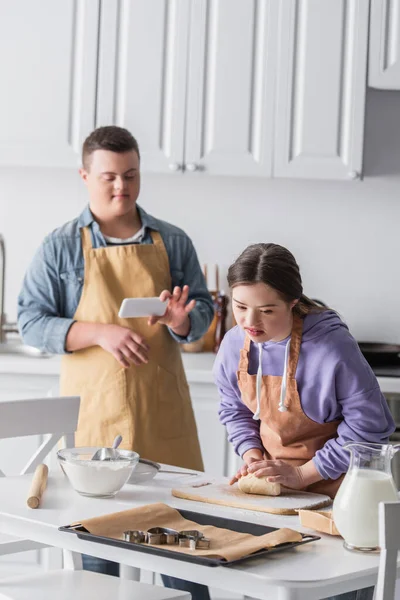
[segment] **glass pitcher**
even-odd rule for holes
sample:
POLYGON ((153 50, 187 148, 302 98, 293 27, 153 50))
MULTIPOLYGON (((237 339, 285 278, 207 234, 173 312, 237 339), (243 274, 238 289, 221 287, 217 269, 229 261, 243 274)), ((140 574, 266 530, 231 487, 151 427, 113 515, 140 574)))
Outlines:
POLYGON ((378 504, 383 501, 399 501, 399 496, 391 473, 391 459, 400 448, 400 444, 394 445, 387 445, 359 442, 349 442, 343 446, 351 453, 349 468, 336 496, 333 505, 333 516, 336 527, 344 539, 344 545, 347 549, 368 552, 379 550, 378 504))

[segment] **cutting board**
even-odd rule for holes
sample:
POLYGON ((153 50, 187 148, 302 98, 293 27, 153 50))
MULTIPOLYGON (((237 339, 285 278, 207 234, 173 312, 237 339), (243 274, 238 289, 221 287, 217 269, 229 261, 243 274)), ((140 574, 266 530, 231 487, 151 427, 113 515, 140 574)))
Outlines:
POLYGON ((311 510, 324 507, 332 503, 331 497, 325 495, 293 490, 282 487, 282 492, 280 496, 264 496, 244 493, 239 490, 237 484, 230 486, 227 478, 226 482, 216 481, 207 481, 199 482, 173 489, 171 494, 175 497, 194 501, 220 505, 231 507, 277 514, 282 514, 286 515, 295 514, 301 509, 307 509, 311 510))

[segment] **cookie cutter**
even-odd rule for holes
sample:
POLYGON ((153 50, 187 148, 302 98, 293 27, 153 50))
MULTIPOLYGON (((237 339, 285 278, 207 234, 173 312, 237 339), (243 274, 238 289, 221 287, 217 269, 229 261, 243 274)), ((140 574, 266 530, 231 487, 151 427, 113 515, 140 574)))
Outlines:
POLYGON ((179 532, 173 529, 161 527, 150 528, 147 532, 136 530, 128 530, 123 533, 123 540, 133 543, 145 543, 153 545, 177 545, 195 550, 196 549, 208 549, 210 546, 210 540, 203 535, 199 530, 187 530, 179 532))
POLYGON ((147 536, 146 543, 150 544, 159 545, 165 544, 172 545, 178 544, 179 536, 178 532, 172 529, 161 527, 157 527, 147 530, 147 536))
POLYGON ((209 549, 210 547, 210 539, 204 537, 202 538, 197 538, 199 539, 191 538, 180 538, 179 541, 179 546, 183 548, 188 548, 192 550, 201 549, 209 549))
POLYGON ((124 541, 126 541, 134 543, 145 543, 147 538, 147 533, 139 530, 129 530, 124 532, 123 533, 123 537, 124 541))
POLYGON ((203 533, 197 530, 188 530, 184 531, 179 531, 179 546, 181 547, 190 548, 191 550, 202 549, 209 549, 210 545, 210 539, 204 537, 203 533))

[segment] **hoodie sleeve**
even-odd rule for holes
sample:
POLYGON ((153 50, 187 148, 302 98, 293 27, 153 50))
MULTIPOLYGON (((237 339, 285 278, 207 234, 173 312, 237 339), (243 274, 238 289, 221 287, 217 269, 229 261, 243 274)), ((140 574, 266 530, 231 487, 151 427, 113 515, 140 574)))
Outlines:
POLYGON ((226 426, 229 441, 233 446, 236 453, 242 457, 245 452, 255 448, 263 451, 263 447, 260 435, 260 429, 259 421, 253 420, 253 414, 242 401, 237 382, 236 369, 237 371, 239 348, 235 352, 231 345, 236 341, 227 333, 221 345, 214 364, 213 373, 215 382, 217 386, 221 400, 219 408, 219 417, 222 424, 226 426))
POLYGON ((387 443, 389 435, 394 431, 395 425, 385 398, 380 390, 377 380, 370 367, 362 355, 355 340, 351 338, 346 344, 346 350, 342 355, 342 359, 336 363, 334 383, 336 400, 339 416, 342 420, 338 426, 337 437, 330 440, 316 454, 313 460, 318 471, 325 478, 336 479, 348 469, 350 454, 343 447, 344 443, 348 441, 378 443, 387 443), (342 360, 345 353, 347 360, 342 360))

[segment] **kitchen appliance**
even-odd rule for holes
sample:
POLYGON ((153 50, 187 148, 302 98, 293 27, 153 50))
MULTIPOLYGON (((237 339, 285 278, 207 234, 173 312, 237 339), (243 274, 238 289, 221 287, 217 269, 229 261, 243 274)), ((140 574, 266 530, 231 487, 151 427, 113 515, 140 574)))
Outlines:
POLYGON ((400 365, 400 344, 394 344, 374 342, 368 342, 358 341, 358 344, 362 353, 371 367, 390 366, 400 365))

